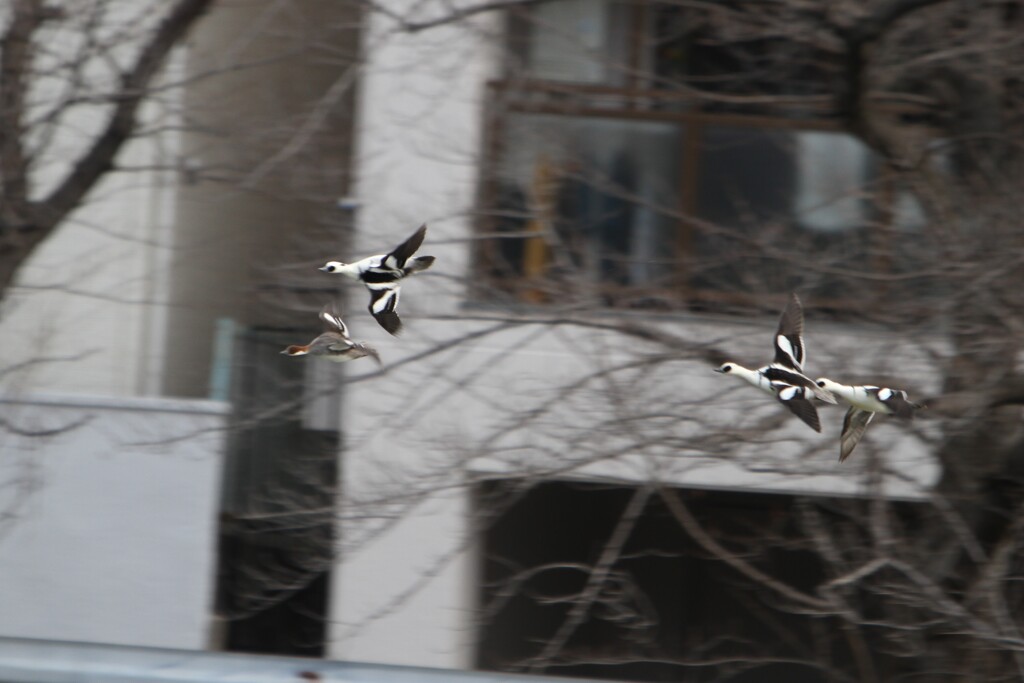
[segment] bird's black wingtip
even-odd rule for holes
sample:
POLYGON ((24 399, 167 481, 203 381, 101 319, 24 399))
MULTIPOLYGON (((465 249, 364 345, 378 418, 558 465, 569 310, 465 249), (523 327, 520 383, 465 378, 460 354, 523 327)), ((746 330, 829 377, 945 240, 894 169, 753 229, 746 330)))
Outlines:
POLYGON ((398 336, 402 329, 402 323, 397 313, 385 311, 374 316, 380 326, 393 336, 398 336))
POLYGON ((405 263, 420 247, 424 241, 426 230, 426 224, 424 223, 409 237, 392 251, 390 255, 395 258, 398 263, 398 267, 404 267, 405 263))

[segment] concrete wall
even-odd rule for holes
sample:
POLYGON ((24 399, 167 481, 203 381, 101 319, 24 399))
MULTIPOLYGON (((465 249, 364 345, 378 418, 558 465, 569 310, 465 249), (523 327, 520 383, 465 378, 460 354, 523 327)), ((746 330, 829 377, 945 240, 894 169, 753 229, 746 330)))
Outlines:
MULTIPOLYGON (((421 253, 437 256, 436 274, 428 271, 404 288, 400 311, 407 328, 401 339, 389 337, 365 311, 366 292, 348 291, 351 313, 345 318, 353 336, 377 346, 388 364, 447 330, 424 322, 431 315, 459 313, 464 284, 457 278, 468 266, 471 217, 482 137, 484 85, 498 67, 500 16, 487 15, 413 34, 401 33, 389 18, 373 12, 367 18, 360 102, 357 111, 357 184, 352 193, 360 204, 353 256, 381 253, 397 244, 422 223, 428 223, 428 236, 421 253)), ((333 577, 330 657, 451 668, 471 667, 471 623, 474 591, 472 551, 466 544, 470 511, 464 489, 420 497, 411 502, 416 511, 380 536, 363 524, 342 524, 343 558, 333 577)), ((341 485, 347 502, 383 522, 390 514, 388 503, 363 505, 361 497, 386 493, 375 482, 378 465, 390 469, 403 481, 434 455, 436 444, 419 448, 417 426, 403 437, 390 428, 380 432, 381 442, 372 446, 363 441, 368 424, 389 399, 375 393, 381 385, 350 384, 346 386, 344 421, 347 445, 341 485)), ((403 371, 384 378, 389 386, 404 384, 408 392, 400 400, 418 403, 423 364, 402 380, 403 371)), ((426 21, 446 6, 421 6, 413 18, 426 21)), ((402 1, 388 6, 400 14, 416 3, 402 1)))
POLYGON ((216 527, 223 446, 227 414, 224 404, 196 401, 83 399, 45 394, 6 398, 0 404, 2 451, 0 476, 0 635, 198 649, 207 647, 214 587, 216 527))

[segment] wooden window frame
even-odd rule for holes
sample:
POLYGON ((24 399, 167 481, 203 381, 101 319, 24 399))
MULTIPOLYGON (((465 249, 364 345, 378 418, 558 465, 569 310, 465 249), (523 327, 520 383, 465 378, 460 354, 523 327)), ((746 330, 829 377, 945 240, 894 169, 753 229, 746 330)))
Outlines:
MULTIPOLYGON (((665 296, 683 306, 717 302, 742 306, 749 304, 749 296, 692 286, 692 273, 685 271, 685 257, 693 253, 694 235, 699 218, 697 205, 701 176, 701 155, 705 128, 722 127, 809 132, 849 133, 832 115, 831 103, 823 98, 768 96, 763 103, 753 103, 737 98, 737 103, 761 109, 781 109, 780 113, 748 113, 707 111, 687 92, 642 87, 639 68, 642 18, 649 7, 635 4, 631 29, 630 78, 626 86, 506 77, 488 81, 484 152, 477 204, 482 208, 476 225, 483 245, 478 255, 482 264, 495 264, 498 258, 496 242, 495 217, 487 212, 497 199, 496 176, 492 171, 502 157, 507 117, 523 114, 536 114, 583 118, 666 122, 680 126, 679 218, 674 255, 679 258, 680 274, 665 296)), ((877 171, 879 225, 870 239, 889 242, 893 233, 894 169, 883 163, 877 171)), ((873 250, 871 271, 881 274, 890 273, 893 265, 885 249, 873 250)), ((818 302, 824 306, 840 310, 855 307, 848 299, 818 302)), ((500 287, 502 278, 482 278, 486 284, 500 287)), ((539 265, 523 261, 524 270, 536 271, 539 265)), ((526 302, 539 302, 542 298, 525 295, 526 302)))

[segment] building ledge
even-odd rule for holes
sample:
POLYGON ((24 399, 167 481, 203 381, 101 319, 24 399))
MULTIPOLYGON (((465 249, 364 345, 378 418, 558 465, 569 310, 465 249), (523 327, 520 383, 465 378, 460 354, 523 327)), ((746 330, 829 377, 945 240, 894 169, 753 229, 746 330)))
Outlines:
POLYGON ((568 680, 585 683, 584 679, 571 679, 490 672, 476 672, 277 656, 152 648, 0 637, 0 680, 11 683, 67 683, 82 681, 179 683, 245 681, 249 683, 295 683, 305 681, 324 683, 562 683, 568 680))
POLYGON ((25 393, 7 392, 0 395, 0 405, 22 405, 45 406, 65 408, 80 408, 105 410, 220 415, 230 414, 231 404, 227 402, 207 399, 191 399, 160 397, 122 397, 82 394, 38 393, 25 393))

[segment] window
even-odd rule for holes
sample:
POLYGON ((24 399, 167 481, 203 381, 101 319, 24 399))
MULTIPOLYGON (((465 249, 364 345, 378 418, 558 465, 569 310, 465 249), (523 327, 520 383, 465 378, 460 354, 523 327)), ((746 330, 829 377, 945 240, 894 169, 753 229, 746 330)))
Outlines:
POLYGON ((509 13, 509 53, 504 77, 491 84, 490 141, 482 181, 481 230, 496 239, 483 241, 481 259, 490 283, 503 293, 531 303, 593 300, 605 305, 665 309, 707 301, 741 301, 744 292, 801 289, 841 304, 860 275, 897 268, 891 257, 920 230, 921 214, 904 193, 896 192, 885 167, 862 142, 840 130, 828 108, 832 83, 828 56, 809 46, 760 36, 730 35, 712 6, 688 8, 679 3, 612 0, 561 0, 509 13))
POLYGON ((672 260, 666 256, 673 252, 677 221, 671 209, 678 186, 680 137, 679 128, 665 122, 625 121, 613 118, 525 114, 509 119, 507 135, 509 150, 502 160, 501 211, 528 218, 519 221, 519 232, 547 236, 506 243, 508 273, 529 279, 564 277, 569 282, 583 272, 586 281, 597 283, 610 293, 625 285, 654 292, 672 285, 672 260))
POLYGON ((338 368, 311 363, 281 361, 280 350, 309 330, 256 329, 241 330, 235 342, 236 371, 232 380, 233 425, 223 481, 218 560, 217 612, 225 621, 223 646, 226 650, 321 657, 325 649, 330 571, 333 563, 334 528, 333 505, 338 469, 340 404, 338 368))
MULTIPOLYGON (((657 494, 650 496, 608 568, 599 589, 590 585, 589 608, 578 622, 572 622, 575 601, 587 588, 591 570, 599 561, 636 489, 630 487, 579 482, 547 482, 524 489, 526 481, 491 481, 478 489, 477 512, 491 521, 482 535, 482 616, 476 664, 479 668, 638 681, 770 683, 812 683, 859 678, 863 662, 839 617, 801 608, 732 568, 689 536, 657 494)), ((833 576, 801 521, 800 505, 813 508, 849 551, 870 546, 861 523, 868 507, 867 501, 805 498, 801 500, 789 495, 689 489, 675 491, 707 534, 768 576, 810 596, 833 576)), ((899 641, 901 632, 872 628, 871 619, 885 619, 869 589, 857 594, 867 624, 863 631, 878 680, 898 680, 915 662, 893 654, 890 638, 899 641)), ((896 533, 913 534, 924 511, 911 503, 892 503, 896 533)), ((884 581, 874 588, 886 594, 884 581)))

